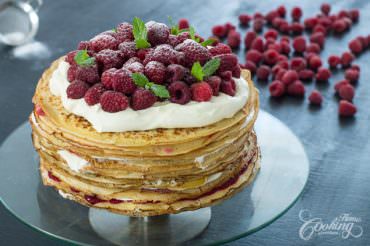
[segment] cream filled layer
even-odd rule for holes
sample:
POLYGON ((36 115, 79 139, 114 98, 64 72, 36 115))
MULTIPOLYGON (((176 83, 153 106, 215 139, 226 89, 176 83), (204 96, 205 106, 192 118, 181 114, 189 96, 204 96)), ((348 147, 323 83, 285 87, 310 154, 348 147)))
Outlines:
POLYGON ((181 105, 168 102, 157 102, 152 107, 142 110, 135 111, 130 108, 120 112, 112 113, 103 111, 100 104, 89 106, 83 99, 71 99, 67 97, 66 90, 69 84, 67 77, 67 72, 69 65, 66 61, 61 61, 56 69, 53 73, 49 83, 49 87, 53 95, 61 97, 62 104, 66 110, 76 115, 83 117, 88 120, 97 132, 116 132, 149 130, 159 128, 183 128, 200 127, 212 124, 226 118, 231 118, 244 106, 248 98, 249 92, 247 83, 243 78, 235 79, 237 91, 234 97, 222 93, 218 96, 213 97, 209 102, 198 102, 192 101, 185 105, 181 105))

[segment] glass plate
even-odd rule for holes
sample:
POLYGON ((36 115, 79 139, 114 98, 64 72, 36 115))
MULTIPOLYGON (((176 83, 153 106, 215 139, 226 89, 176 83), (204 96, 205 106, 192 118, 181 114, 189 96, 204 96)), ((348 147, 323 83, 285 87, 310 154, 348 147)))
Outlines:
MULTIPOLYGON (((211 207, 211 214, 208 209, 192 212, 188 212, 176 215, 172 218, 186 218, 189 225, 198 225, 199 214, 204 215, 207 220, 202 229, 192 236, 193 238, 182 243, 189 245, 205 245, 226 243, 246 236, 263 228, 271 223, 285 213, 294 203, 301 193, 306 183, 309 172, 309 163, 303 147, 298 138, 281 121, 261 110, 255 126, 262 154, 261 169, 254 183, 232 198, 218 205, 211 207)), ((107 229, 115 228, 119 223, 114 224, 116 220, 128 221, 145 224, 146 228, 139 233, 139 237, 146 238, 146 241, 132 240, 138 236, 127 238, 126 234, 118 235, 121 241, 117 242, 108 237, 101 232, 93 220, 97 217, 103 216, 95 211, 63 198, 53 189, 42 185, 40 180, 38 166, 38 157, 33 148, 30 135, 31 131, 29 124, 26 122, 19 127, 5 140, 0 149, 0 199, 4 206, 16 217, 27 225, 54 238, 81 245, 96 244, 124 243, 128 245, 152 244, 153 240, 147 238, 147 231, 151 231, 151 227, 163 226, 163 222, 170 219, 134 219, 120 215, 113 215, 112 219, 108 219, 112 214, 103 215, 107 229)), ((171 238, 178 238, 188 230, 175 227, 169 223, 169 229, 173 228, 171 238)), ((109 230, 104 233, 115 233, 112 237, 124 230, 109 230)), ((164 244, 174 244, 179 242, 169 240, 164 244)))

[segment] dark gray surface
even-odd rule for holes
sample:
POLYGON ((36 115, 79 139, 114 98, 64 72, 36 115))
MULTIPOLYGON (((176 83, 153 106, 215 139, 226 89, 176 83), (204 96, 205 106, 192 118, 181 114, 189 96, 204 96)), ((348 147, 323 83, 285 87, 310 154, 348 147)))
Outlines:
MULTIPOLYGON (((302 100, 288 98, 278 101, 269 99, 266 83, 256 83, 261 91, 261 107, 286 123, 301 139, 307 151, 311 163, 311 174, 303 195, 292 209, 272 225, 246 238, 239 240, 229 245, 370 245, 369 229, 370 203, 369 195, 370 191, 370 132, 369 126, 370 86, 368 79, 370 75, 368 59, 370 55, 366 53, 358 58, 356 62, 361 65, 361 78, 357 87, 355 101, 359 112, 354 119, 338 119, 337 114, 337 100, 333 95, 332 84, 344 76, 341 72, 336 73, 330 81, 330 85, 312 83, 308 85, 309 90, 314 87, 321 89, 325 98, 322 109, 309 108, 306 98, 302 100), (298 217, 300 209, 308 209, 314 217, 320 217, 327 223, 344 212, 363 219, 358 225, 362 226, 364 233, 360 238, 346 240, 334 235, 319 235, 308 241, 302 240, 299 236, 299 230, 302 224, 298 217)), ((142 0, 130 1, 71 1, 46 1, 40 12, 40 29, 36 39, 48 45, 52 52, 51 57, 39 60, 25 60, 12 57, 10 48, 0 46, 0 141, 3 141, 8 134, 26 119, 32 108, 31 99, 35 85, 42 72, 51 61, 75 47, 78 40, 88 39, 94 33, 111 28, 118 22, 131 20, 133 16, 139 16, 146 20, 152 19, 165 22, 168 14, 174 18, 187 17, 200 33, 205 36, 209 35, 211 26, 228 21, 237 24, 237 15, 241 12, 253 13, 257 10, 263 12, 278 6, 282 1, 198 1, 146 1, 142 0)), ((63 245, 63 243, 52 240, 46 236, 32 230, 19 222, 1 207, 0 212, 0 245, 63 245)), ((360 23, 353 26, 352 30, 341 37, 328 39, 323 54, 325 58, 332 53, 340 54, 347 49, 347 42, 357 35, 369 33, 370 11, 370 1, 331 1, 334 11, 344 8, 361 8, 360 23)), ((304 8, 305 17, 318 12, 319 4, 308 1, 283 1, 289 6, 298 4, 304 8)), ((240 59, 244 62, 244 52, 240 50, 240 59)))

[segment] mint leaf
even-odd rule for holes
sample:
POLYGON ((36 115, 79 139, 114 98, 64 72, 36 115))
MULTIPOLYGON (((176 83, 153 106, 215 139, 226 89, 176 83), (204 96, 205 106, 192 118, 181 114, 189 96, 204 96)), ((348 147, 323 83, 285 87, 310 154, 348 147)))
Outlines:
POLYGON ((74 57, 74 61, 80 66, 90 66, 95 64, 95 59, 94 57, 90 57, 87 51, 88 50, 81 50, 77 52, 74 57))
POLYGON ((192 67, 191 72, 191 73, 197 80, 202 81, 204 76, 203 70, 201 64, 199 62, 195 62, 192 67))
POLYGON ((169 98, 170 96, 169 92, 166 88, 165 86, 156 84, 153 83, 150 87, 150 90, 157 96, 161 98, 169 98))
POLYGON ((189 32, 190 36, 192 40, 195 40, 195 29, 191 26, 190 25, 189 32))
POLYGON ((150 47, 150 43, 146 40, 144 39, 137 39, 136 41, 135 39, 136 48, 141 49, 149 48, 150 47))
POLYGON ((135 84, 140 87, 145 87, 146 84, 150 83, 146 76, 140 73, 133 73, 131 76, 135 84))
POLYGON ((112 31, 116 33, 117 33, 117 28, 113 28, 112 31))
POLYGON ((176 35, 180 34, 179 33, 179 26, 174 23, 172 17, 170 16, 168 16, 169 25, 170 25, 171 34, 176 35))
POLYGON ((150 43, 147 40, 147 30, 145 24, 140 18, 136 17, 134 17, 133 22, 133 33, 135 41, 136 47, 137 48, 139 49, 146 48, 150 47, 150 43))
POLYGON ((210 76, 216 72, 220 65, 221 60, 219 59, 221 58, 215 58, 210 60, 203 66, 202 70, 204 75, 205 76, 207 77, 210 76))
POLYGON ((211 39, 207 39, 209 40, 206 40, 202 42, 201 43, 202 46, 205 47, 206 47, 213 44, 215 40, 211 39))

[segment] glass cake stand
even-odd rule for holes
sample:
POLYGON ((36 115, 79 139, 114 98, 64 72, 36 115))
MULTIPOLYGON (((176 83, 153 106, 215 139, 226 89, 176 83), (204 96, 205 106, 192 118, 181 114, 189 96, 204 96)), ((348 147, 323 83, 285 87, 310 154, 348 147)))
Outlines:
POLYGON ((134 245, 172 245, 176 244, 193 245, 211 245, 225 243, 244 237, 265 227, 284 214, 295 202, 304 188, 309 174, 309 163, 304 149, 298 138, 281 121, 261 110, 255 127, 262 154, 261 169, 254 182, 234 197, 218 205, 200 210, 172 215, 139 218, 135 218, 111 213, 101 210, 86 208, 74 202, 64 199, 53 189, 42 185, 40 180, 38 166, 38 158, 33 148, 30 135, 31 131, 29 124, 25 123, 19 127, 5 140, 0 149, 0 199, 4 206, 16 217, 27 225, 54 238, 80 245, 105 245, 109 244, 134 245))

